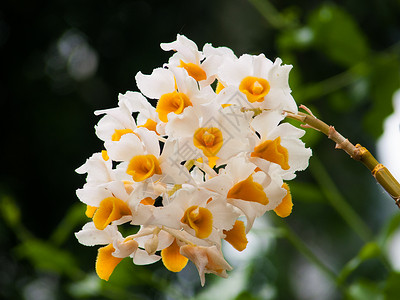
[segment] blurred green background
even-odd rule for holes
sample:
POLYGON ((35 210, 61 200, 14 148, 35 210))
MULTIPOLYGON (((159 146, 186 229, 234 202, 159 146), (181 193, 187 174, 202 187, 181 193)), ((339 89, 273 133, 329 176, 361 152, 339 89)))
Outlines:
POLYGON ((319 133, 307 130, 305 141, 314 151, 308 170, 300 173, 291 185, 295 206, 291 217, 281 220, 270 213, 258 221, 250 236, 249 249, 239 254, 226 249, 226 258, 235 269, 226 280, 207 275, 206 286, 202 289, 194 265, 189 265, 179 274, 168 272, 161 263, 148 266, 135 266, 127 258, 116 269, 108 283, 100 281, 93 272, 97 249, 80 245, 73 235, 85 223, 84 208, 75 195, 75 190, 84 184, 85 178, 73 172, 92 154, 103 148, 93 129, 98 120, 92 111, 116 106, 118 93, 137 90, 133 76, 139 71, 147 74, 164 63, 171 54, 162 51, 158 44, 175 40, 177 32, 197 42, 200 50, 205 43, 230 47, 238 55, 263 53, 271 59, 281 57, 286 64, 293 64, 290 81, 295 100, 309 107, 321 118, 355 143, 360 143, 375 153, 377 139, 382 133, 384 119, 393 112, 392 95, 400 86, 400 0, 307 1, 280 0, 164 1, 78 1, 74 0, 32 1, 5 1, 0 3, 0 88, 2 129, 0 199, 0 298, 7 299, 400 299, 399 247, 394 248, 400 221, 399 210, 361 164, 350 159, 344 152, 334 149, 334 144, 319 133))

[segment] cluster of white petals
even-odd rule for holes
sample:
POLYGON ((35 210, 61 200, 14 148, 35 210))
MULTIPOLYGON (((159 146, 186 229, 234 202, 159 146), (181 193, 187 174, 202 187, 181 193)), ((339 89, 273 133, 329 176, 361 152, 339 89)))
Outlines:
POLYGON ((180 272, 190 259, 196 266, 203 286, 205 281, 205 273, 212 273, 225 278, 232 268, 224 258, 221 247, 226 241, 240 252, 247 247, 246 235, 251 229, 255 219, 272 210, 281 217, 289 216, 293 205, 287 181, 295 178, 295 172, 307 168, 311 152, 300 139, 305 132, 284 122, 286 112, 297 113, 297 107, 288 84, 288 77, 291 66, 282 64, 280 58, 272 62, 263 55, 243 55, 238 58, 230 49, 224 47, 216 48, 207 43, 200 52, 195 42, 179 34, 175 42, 160 44, 164 51, 175 51, 166 64, 147 75, 140 72, 135 77, 139 92, 120 93, 118 107, 94 112, 102 117, 95 128, 97 136, 104 142, 104 150, 94 154, 76 171, 81 174, 87 173, 86 184, 76 192, 80 200, 87 205, 86 215, 92 219, 75 235, 81 244, 91 246, 100 245, 96 262, 96 271, 100 278, 108 280, 114 269, 123 258, 131 257, 134 264, 151 264, 161 259, 167 270, 180 272), (148 99, 153 99, 156 106, 152 106, 148 99))

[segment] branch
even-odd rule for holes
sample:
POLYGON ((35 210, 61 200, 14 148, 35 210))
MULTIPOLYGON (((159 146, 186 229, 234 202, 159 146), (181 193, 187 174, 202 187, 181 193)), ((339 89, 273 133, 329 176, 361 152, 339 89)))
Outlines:
POLYGON ((395 201, 396 205, 400 208, 400 184, 384 165, 379 163, 367 149, 359 144, 354 145, 347 139, 343 137, 340 133, 336 131, 334 127, 328 125, 314 116, 310 110, 302 104, 300 108, 304 109, 307 113, 301 112, 295 114, 288 112, 287 113, 286 117, 297 120, 303 123, 301 127, 311 128, 320 131, 336 143, 336 149, 343 149, 349 156, 355 160, 360 161, 371 171, 371 173, 377 181, 395 201))

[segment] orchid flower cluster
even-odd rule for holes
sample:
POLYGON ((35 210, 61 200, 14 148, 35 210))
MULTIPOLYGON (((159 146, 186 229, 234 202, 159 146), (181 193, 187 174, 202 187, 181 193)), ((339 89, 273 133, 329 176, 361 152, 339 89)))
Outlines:
POLYGON ((297 107, 287 83, 291 65, 283 65, 279 58, 272 62, 262 54, 257 56, 245 54, 239 57, 226 47, 216 48, 206 43, 201 52, 195 43, 179 33, 175 42, 160 44, 164 51, 175 51, 164 66, 153 70, 149 76, 138 72, 135 78, 139 91, 119 94, 118 107, 94 112, 102 117, 95 128, 96 134, 104 143, 104 150, 94 154, 76 171, 81 174, 88 173, 84 187, 77 190, 77 196, 87 207, 86 214, 91 220, 75 235, 81 244, 89 246, 100 245, 96 261, 96 272, 100 278, 107 280, 122 259, 129 257, 138 265, 151 264, 161 259, 165 267, 172 272, 180 272, 190 260, 197 268, 203 286, 206 272, 225 277, 232 268, 224 258, 221 245, 226 242, 239 251, 244 251, 248 242, 246 236, 251 229, 256 218, 264 215, 269 210, 281 217, 289 216, 293 207, 288 181, 296 177, 295 172, 307 168, 311 152, 300 139, 305 132, 283 121, 287 112, 296 113, 297 107), (156 103, 155 108, 149 101, 156 103))

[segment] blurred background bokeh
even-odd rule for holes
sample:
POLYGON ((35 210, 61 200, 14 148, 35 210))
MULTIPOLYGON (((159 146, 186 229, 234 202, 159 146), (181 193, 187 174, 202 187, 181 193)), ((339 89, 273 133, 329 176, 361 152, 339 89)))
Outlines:
MULTIPOLYGON (((161 50, 158 44, 175 40, 177 33, 184 34, 202 48, 205 43, 229 47, 238 55, 263 53, 272 60, 278 57, 294 67, 290 75, 290 84, 297 102, 308 106, 321 118, 355 143, 360 143, 377 155, 377 143, 383 132, 385 118, 394 113, 393 95, 400 86, 400 0, 304 1, 282 0, 161 1, 149 0, 112 1, 72 0, 35 1, 3 0, 0 5, 0 89, 1 111, 0 252, 0 299, 310 299, 400 299, 400 214, 392 199, 377 185, 367 169, 334 147, 333 141, 309 129, 304 140, 314 150, 309 169, 300 173, 291 185, 295 206, 291 217, 281 220, 271 213, 260 219, 251 232, 249 246, 243 253, 237 253, 226 247, 226 258, 235 269, 227 280, 207 275, 206 287, 201 288, 195 267, 191 264, 178 274, 167 271, 160 262, 149 266, 136 266, 126 258, 116 269, 108 283, 98 279, 93 270, 97 249, 80 245, 73 235, 88 220, 84 215, 84 207, 76 197, 75 190, 84 184, 85 178, 73 172, 93 153, 103 149, 95 135, 94 126, 98 120, 92 111, 116 106, 118 94, 137 90, 133 76, 139 71, 147 74, 167 61, 171 54, 161 50)), ((400 99, 392 119, 393 127, 380 146, 380 158, 399 175, 400 146, 400 99)))

